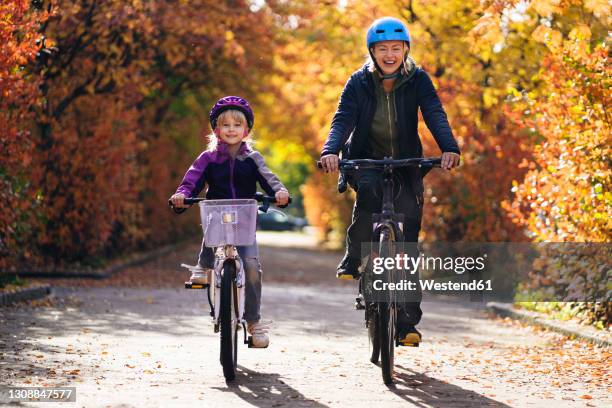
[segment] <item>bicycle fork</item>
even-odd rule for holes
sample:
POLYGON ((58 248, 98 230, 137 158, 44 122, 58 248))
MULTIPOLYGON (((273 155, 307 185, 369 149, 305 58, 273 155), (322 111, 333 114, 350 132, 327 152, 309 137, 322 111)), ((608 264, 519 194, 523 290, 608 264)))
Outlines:
POLYGON ((234 302, 233 308, 234 312, 233 319, 235 319, 238 325, 244 325, 243 319, 245 299, 245 272, 243 263, 238 254, 236 247, 231 245, 217 248, 217 252, 215 258, 214 271, 210 288, 215 293, 211 296, 214 300, 211 315, 213 319, 215 333, 219 332, 219 315, 221 300, 221 287, 222 277, 225 272, 225 266, 229 261, 235 265, 232 269, 235 273, 234 284, 232 289, 234 302))

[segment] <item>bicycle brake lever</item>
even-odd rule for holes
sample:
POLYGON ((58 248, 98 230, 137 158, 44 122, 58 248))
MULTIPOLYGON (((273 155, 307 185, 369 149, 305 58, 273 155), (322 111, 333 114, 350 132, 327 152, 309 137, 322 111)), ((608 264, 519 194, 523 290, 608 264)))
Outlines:
POLYGON ((337 188, 339 193, 344 193, 347 189, 347 181, 344 173, 342 172, 341 172, 339 177, 338 184, 337 188))

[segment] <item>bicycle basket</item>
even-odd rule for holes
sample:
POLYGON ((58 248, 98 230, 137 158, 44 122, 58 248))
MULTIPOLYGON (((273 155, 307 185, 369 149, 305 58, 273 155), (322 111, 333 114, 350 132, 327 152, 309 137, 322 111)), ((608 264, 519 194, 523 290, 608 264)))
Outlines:
POLYGON ((258 209, 257 201, 252 199, 237 199, 233 200, 207 200, 199 202, 205 246, 209 247, 213 247, 225 245, 231 245, 242 246, 251 245, 255 242, 257 213, 258 209))

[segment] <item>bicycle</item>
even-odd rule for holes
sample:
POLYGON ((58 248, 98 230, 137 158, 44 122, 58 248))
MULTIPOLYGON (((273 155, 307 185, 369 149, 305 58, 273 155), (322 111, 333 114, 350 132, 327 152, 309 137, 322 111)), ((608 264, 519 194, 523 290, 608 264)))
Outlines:
MULTIPOLYGON (((366 159, 340 160, 338 164, 341 175, 339 191, 343 192, 346 188, 346 176, 355 172, 360 169, 382 169, 383 185, 382 212, 372 216, 373 226, 372 242, 378 242, 378 257, 383 258, 393 257, 395 253, 395 244, 403 241, 403 225, 404 215, 394 212, 393 194, 394 188, 393 169, 403 167, 418 167, 427 170, 436 167, 440 167, 441 158, 417 158, 396 160, 389 158, 381 160, 366 159)), ((365 322, 371 347, 370 361, 376 365, 380 358, 383 382, 390 385, 393 381, 394 355, 394 348, 400 344, 399 334, 396 329, 398 302, 394 289, 384 292, 384 300, 373 301, 363 297, 367 287, 367 282, 372 280, 373 275, 372 266, 372 255, 359 277, 359 292, 355 302, 355 309, 360 310, 365 310, 365 322)), ((388 271, 387 280, 391 282, 401 281, 402 276, 395 276, 402 271, 397 271, 393 268, 388 271)), ((322 169, 322 164, 318 160, 317 166, 322 169)), ((418 346, 417 342, 411 346, 418 346)))
MULTIPOLYGON (((220 332, 220 360, 226 380, 231 381, 235 379, 237 364, 238 342, 238 331, 242 328, 244 335, 244 343, 253 348, 252 336, 247 337, 246 322, 243 318, 245 303, 245 273, 243 263, 238 253, 237 246, 251 245, 255 242, 257 211, 267 212, 271 204, 276 202, 275 197, 266 196, 261 193, 256 193, 254 199, 207 200, 203 198, 185 198, 184 203, 188 205, 199 203, 205 246, 215 248, 215 257, 214 268, 208 284, 185 282, 185 289, 206 289, 215 334, 220 332), (261 206, 256 205, 261 202, 261 206)), ((174 208, 169 200, 169 205, 177 213, 187 210, 174 208)), ((191 270, 196 267, 184 264, 180 265, 191 270)))

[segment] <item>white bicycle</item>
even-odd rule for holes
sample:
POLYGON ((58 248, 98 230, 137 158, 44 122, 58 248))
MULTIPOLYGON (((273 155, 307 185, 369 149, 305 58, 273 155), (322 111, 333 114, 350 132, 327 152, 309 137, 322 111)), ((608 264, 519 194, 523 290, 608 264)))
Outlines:
MULTIPOLYGON (((185 198, 184 203, 189 205, 199 203, 205 246, 214 248, 215 254, 214 270, 207 285, 185 282, 185 289, 207 289, 207 295, 216 334, 220 331, 220 360, 226 380, 231 382, 235 378, 237 363, 238 341, 238 331, 242 328, 244 335, 244 343, 252 348, 252 336, 247 336, 246 323, 243 317, 245 302, 245 272, 243 263, 238 253, 237 247, 251 245, 255 242, 257 211, 267 212, 270 204, 275 203, 276 198, 257 193, 253 199, 207 200, 203 198, 185 198), (262 205, 258 206, 258 200, 262 205)), ((181 264, 193 272, 195 266, 181 264)), ((172 207, 177 213, 183 210, 172 207)))

